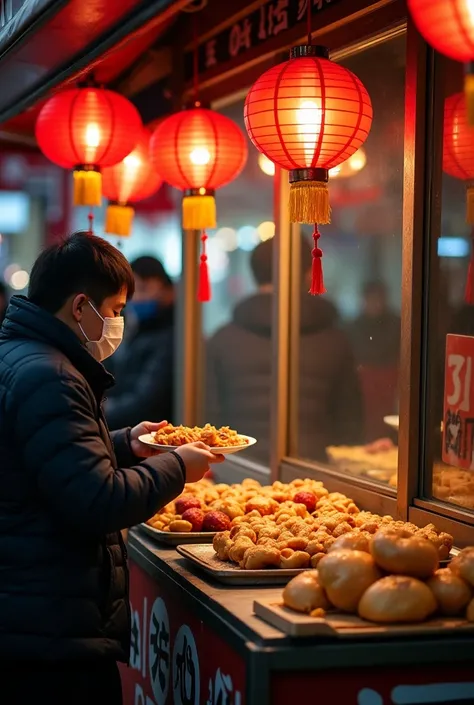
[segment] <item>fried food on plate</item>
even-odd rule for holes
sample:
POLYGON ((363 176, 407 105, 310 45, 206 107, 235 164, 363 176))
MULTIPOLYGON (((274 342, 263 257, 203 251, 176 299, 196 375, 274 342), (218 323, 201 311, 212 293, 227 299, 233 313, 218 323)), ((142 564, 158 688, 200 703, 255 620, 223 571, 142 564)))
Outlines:
POLYGON ((225 426, 218 429, 208 423, 203 427, 197 427, 175 426, 168 424, 153 434, 154 442, 159 445, 172 446, 179 446, 194 442, 200 441, 212 448, 223 448, 244 445, 248 444, 248 439, 240 435, 234 430, 225 426))

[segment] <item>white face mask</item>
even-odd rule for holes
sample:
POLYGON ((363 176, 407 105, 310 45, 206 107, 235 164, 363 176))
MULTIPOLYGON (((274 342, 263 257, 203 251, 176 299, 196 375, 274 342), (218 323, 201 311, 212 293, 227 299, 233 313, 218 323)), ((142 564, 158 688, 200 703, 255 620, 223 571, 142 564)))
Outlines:
POLYGON ((114 353, 117 349, 122 341, 124 329, 124 320, 122 316, 118 317, 102 317, 101 315, 90 301, 87 302, 103 322, 103 326, 101 338, 97 341, 93 341, 89 339, 82 326, 78 321, 78 325, 86 340, 86 346, 92 355, 99 361, 103 361, 114 353))

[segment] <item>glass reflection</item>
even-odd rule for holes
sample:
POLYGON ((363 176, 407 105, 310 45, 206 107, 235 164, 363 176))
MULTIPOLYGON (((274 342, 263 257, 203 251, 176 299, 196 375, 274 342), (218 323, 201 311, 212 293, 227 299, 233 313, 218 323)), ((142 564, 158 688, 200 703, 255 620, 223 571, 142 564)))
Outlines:
MULTIPOLYGON (((346 58, 342 63, 359 77, 369 92, 373 104, 374 118, 371 132, 364 146, 330 178, 332 224, 322 227, 320 244, 324 251, 325 285, 328 293, 316 298, 303 294, 301 298, 297 393, 298 405, 292 412, 298 419, 298 445, 290 451, 292 455, 328 464, 333 469, 396 486, 398 455, 398 387, 400 346, 401 252, 405 70, 405 35, 401 35, 346 58)), ((304 225, 301 230, 306 249, 313 229, 304 225)), ((306 270, 301 270, 302 283, 307 275, 306 270)))

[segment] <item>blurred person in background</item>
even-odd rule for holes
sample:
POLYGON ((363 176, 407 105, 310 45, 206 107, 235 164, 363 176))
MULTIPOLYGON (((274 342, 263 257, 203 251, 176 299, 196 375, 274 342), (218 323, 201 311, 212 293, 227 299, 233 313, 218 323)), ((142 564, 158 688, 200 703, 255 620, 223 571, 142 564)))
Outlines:
POLYGON ((189 444, 159 456, 139 441, 140 435, 159 429, 163 423, 146 422, 109 434, 102 409, 102 398, 114 381, 101 363, 119 347, 123 330, 122 310, 134 291, 134 278, 128 261, 114 246, 94 235, 78 232, 62 243, 55 244, 40 254, 31 272, 28 297, 13 296, 0 332, 0 609, 0 674, 1 702, 16 705, 37 702, 53 705, 122 705, 121 681, 116 661, 129 661, 131 623, 128 588, 127 551, 120 531, 146 520, 182 492, 185 481, 194 482, 201 478, 211 463, 223 461, 202 443, 189 444))
POLYGON ((8 306, 8 290, 5 284, 0 280, 0 327, 4 319, 6 311, 8 306))
POLYGON ((113 373, 116 379, 116 386, 109 394, 105 405, 106 415, 110 428, 114 429, 137 424, 143 417, 173 420, 174 313, 175 292, 173 283, 160 261, 153 256, 142 256, 131 263, 135 281, 135 293, 126 310, 128 334, 108 369, 113 373))
MULTIPOLYGON (((273 304, 272 263, 275 238, 258 244, 251 254, 250 265, 258 289, 256 293, 239 303, 233 312, 233 320, 215 333, 208 343, 207 360, 206 396, 208 403, 206 420, 217 425, 229 425, 241 432, 258 438, 254 458, 268 463, 270 452, 270 413, 272 374, 272 308, 273 304)), ((325 447, 334 444, 355 444, 361 441, 362 429, 361 396, 351 348, 346 334, 338 328, 338 314, 333 304, 325 297, 312 297, 307 293, 311 275, 311 249, 306 240, 301 240, 301 277, 299 363, 300 370, 298 399, 299 455, 323 461, 327 459, 325 447)))
POLYGON ((388 429, 384 422, 384 416, 396 413, 398 402, 398 384, 401 328, 401 318, 389 307, 387 287, 383 281, 369 281, 362 288, 362 313, 349 325, 349 334, 352 344, 363 392, 366 424, 365 437, 366 443, 387 435, 388 429))

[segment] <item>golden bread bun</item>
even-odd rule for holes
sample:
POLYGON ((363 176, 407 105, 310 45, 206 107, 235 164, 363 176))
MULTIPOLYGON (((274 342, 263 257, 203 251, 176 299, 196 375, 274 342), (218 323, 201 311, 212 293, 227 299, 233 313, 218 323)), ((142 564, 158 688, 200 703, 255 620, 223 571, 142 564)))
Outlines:
POLYGON ((329 552, 342 549, 363 551, 368 553, 370 552, 369 545, 369 540, 367 536, 361 533, 355 534, 346 533, 336 539, 336 540, 330 547, 328 551, 329 552))
POLYGON ((287 584, 283 592, 283 601, 286 606, 298 612, 308 612, 320 608, 326 611, 330 606, 327 596, 318 579, 318 571, 307 571, 298 575, 287 584))
POLYGON ((467 547, 461 551, 458 555, 453 558, 449 565, 449 569, 456 575, 462 578, 472 586, 474 586, 474 547, 467 547))
POLYGON ((424 621, 428 617, 436 610, 437 606, 436 600, 433 594, 426 584, 410 576, 391 575, 383 578, 370 586, 361 598, 358 611, 360 617, 366 620, 381 623, 407 623, 424 621))
POLYGON ((431 576, 439 566, 439 558, 437 548, 427 539, 416 536, 404 529, 383 529, 376 533, 370 545, 370 551, 377 564, 387 572, 425 579, 431 576))
POLYGON ((426 583, 433 593, 438 603, 440 613, 447 616, 454 616, 460 614, 466 607, 472 597, 472 590, 469 584, 461 578, 453 573, 447 568, 443 568, 437 570, 433 576, 426 583))
POLYGON ((466 619, 470 622, 474 622, 474 597, 469 603, 466 612, 466 619))
POLYGON ((367 552, 347 549, 334 551, 323 557, 318 564, 319 581, 326 591, 330 601, 335 607, 348 612, 356 612, 360 598, 370 585, 379 579, 381 575, 372 557, 367 552))

